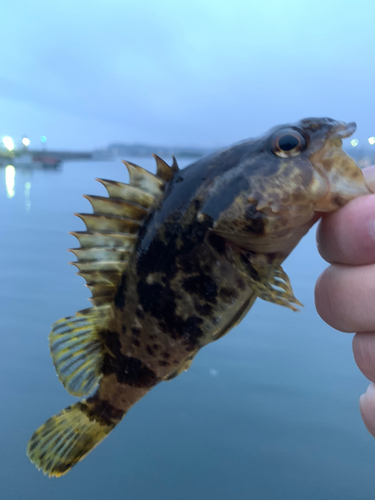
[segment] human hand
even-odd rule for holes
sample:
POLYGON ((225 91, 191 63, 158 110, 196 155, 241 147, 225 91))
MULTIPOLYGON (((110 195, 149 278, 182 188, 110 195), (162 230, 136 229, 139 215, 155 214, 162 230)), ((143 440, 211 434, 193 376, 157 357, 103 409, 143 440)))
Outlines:
MULTIPOLYGON (((355 199, 335 213, 325 215, 319 225, 317 235, 318 248, 322 257, 331 264, 318 279, 315 290, 315 300, 318 313, 330 326, 344 332, 357 332, 353 339, 353 351, 355 360, 362 373, 372 382, 360 399, 360 409, 363 420, 369 432, 375 437, 375 194, 355 199)), ((363 171, 370 189, 375 193, 375 165, 363 171)))

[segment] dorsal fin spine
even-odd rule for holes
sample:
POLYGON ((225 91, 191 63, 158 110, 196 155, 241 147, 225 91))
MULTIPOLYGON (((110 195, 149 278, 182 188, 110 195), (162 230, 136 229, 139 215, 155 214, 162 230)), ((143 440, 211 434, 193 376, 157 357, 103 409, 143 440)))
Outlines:
POLYGON ((122 273, 126 269, 127 265, 127 262, 109 261, 104 261, 98 262, 92 261, 84 262, 76 261, 74 262, 70 262, 69 264, 76 266, 80 273, 96 271, 107 271, 118 272, 122 273))
POLYGON ((75 215, 82 219, 86 226, 89 232, 101 232, 105 231, 112 232, 128 233, 133 234, 137 233, 139 229, 140 223, 139 221, 135 221, 124 217, 114 216, 106 214, 96 214, 76 213, 75 215))
POLYGON ((138 205, 121 200, 117 199, 98 196, 88 195, 82 195, 91 203, 94 213, 113 215, 121 217, 125 217, 137 221, 141 221, 148 215, 148 210, 138 205))
POLYGON ((163 193, 165 188, 165 183, 163 180, 139 166, 131 162, 123 161, 128 170, 130 179, 130 185, 137 187, 145 191, 151 195, 160 199, 160 197, 163 193))
POLYGON ((76 237, 80 244, 81 248, 102 247, 109 247, 114 248, 118 247, 131 250, 133 249, 136 241, 136 235, 132 234, 123 233, 99 232, 91 232, 88 231, 84 232, 71 232, 69 233, 76 237))
POLYGON ((118 283, 121 277, 121 273, 114 271, 89 271, 85 272, 78 272, 77 274, 84 278, 88 286, 89 285, 104 284, 115 285, 118 283))
POLYGON ((154 197, 148 193, 134 186, 127 184, 119 182, 103 179, 95 179, 99 182, 104 185, 110 197, 136 203, 137 204, 145 208, 148 208, 154 205, 155 201, 154 197))
POLYGON ((172 169, 165 161, 155 154, 153 154, 153 156, 156 162, 157 167, 157 171, 156 175, 164 180, 164 181, 169 182, 172 178, 174 174, 173 170, 172 169))
POLYGON ((174 173, 179 171, 180 170, 176 159, 175 156, 172 156, 173 163, 172 164, 171 168, 174 173))
POLYGON ((81 262, 90 262, 111 261, 118 262, 127 261, 130 255, 130 251, 122 248, 104 247, 92 247, 90 248, 81 248, 69 249, 77 258, 81 262))

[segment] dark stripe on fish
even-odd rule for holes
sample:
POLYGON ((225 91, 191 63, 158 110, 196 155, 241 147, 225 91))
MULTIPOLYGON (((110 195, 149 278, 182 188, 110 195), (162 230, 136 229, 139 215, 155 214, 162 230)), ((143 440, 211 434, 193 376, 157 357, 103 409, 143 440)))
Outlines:
MULTIPOLYGON (((108 353, 105 354, 102 369, 102 373, 105 375, 115 374, 118 382, 124 384, 140 388, 150 388, 159 382, 159 380, 153 371, 148 368, 137 358, 124 355, 121 351, 121 343, 119 338, 119 334, 115 331, 111 331, 107 330, 104 335, 106 347, 109 349, 113 356, 108 353)), ((139 342, 135 339, 133 343, 139 346, 139 342)))
POLYGON ((122 384, 126 384, 133 387, 142 388, 150 388, 157 384, 160 380, 153 371, 148 368, 137 358, 126 356, 121 353, 114 358, 106 352, 104 359, 102 370, 103 374, 106 375, 115 374, 118 382, 122 384))
POLYGON ((92 408, 92 412, 95 419, 97 419, 96 415, 99 415, 106 420, 108 426, 114 423, 112 422, 121 420, 125 413, 123 410, 116 408, 111 404, 107 401, 101 399, 96 395, 86 400, 88 405, 92 408))
POLYGON ((116 425, 110 417, 104 413, 100 413, 96 411, 96 398, 92 397, 85 401, 78 402, 77 405, 81 412, 85 414, 90 420, 94 420, 101 425, 106 426, 114 426, 116 425))
POLYGON ((163 332, 175 339, 183 339, 189 349, 195 347, 198 343, 203 334, 200 324, 204 321, 199 317, 195 316, 191 316, 185 320, 180 315, 176 314, 176 310, 175 293, 167 286, 162 286, 160 283, 150 284, 143 282, 139 282, 137 288, 139 300, 143 307, 144 311, 149 313, 159 320, 159 325, 163 332))

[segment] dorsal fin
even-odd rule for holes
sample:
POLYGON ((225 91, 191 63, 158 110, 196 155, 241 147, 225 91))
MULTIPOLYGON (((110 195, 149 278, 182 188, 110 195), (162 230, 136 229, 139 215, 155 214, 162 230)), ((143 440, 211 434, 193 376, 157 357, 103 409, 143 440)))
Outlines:
POLYGON ((77 262, 72 262, 78 269, 78 274, 84 278, 92 293, 91 300, 96 308, 112 302, 122 275, 126 268, 130 257, 135 247, 138 232, 144 220, 159 202, 164 194, 166 184, 172 180, 174 173, 178 170, 177 161, 173 157, 173 163, 171 167, 159 157, 154 155, 157 165, 157 171, 156 175, 131 162, 124 161, 129 173, 129 184, 103 179, 96 179, 105 186, 109 196, 83 195, 92 204, 93 214, 76 214, 85 224, 88 231, 78 231, 70 233, 78 239, 80 248, 70 250, 77 258, 77 262))

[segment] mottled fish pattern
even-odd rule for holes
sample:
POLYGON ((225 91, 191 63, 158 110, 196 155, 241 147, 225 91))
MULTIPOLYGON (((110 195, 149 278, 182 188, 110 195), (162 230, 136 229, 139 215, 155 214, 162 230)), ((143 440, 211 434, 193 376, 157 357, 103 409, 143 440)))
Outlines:
POLYGON ((220 338, 243 319, 257 297, 294 309, 299 305, 281 264, 322 212, 333 211, 357 196, 369 193, 360 170, 341 148, 342 140, 355 130, 355 126, 326 118, 311 119, 276 127, 259 139, 246 141, 212 154, 180 170, 174 160, 172 167, 156 156, 157 170, 155 175, 130 162, 124 162, 129 172, 129 185, 99 178, 108 192, 108 197, 86 196, 93 208, 93 214, 77 214, 85 223, 88 231, 71 233, 79 240, 80 247, 71 251, 78 257, 74 264, 92 292, 92 307, 55 322, 50 335, 51 354, 60 380, 71 394, 88 397, 65 409, 45 422, 33 435, 28 446, 28 456, 46 475, 57 476, 64 474, 93 448, 116 426, 131 407, 160 381, 172 379, 190 366, 194 357, 203 346, 220 338))

